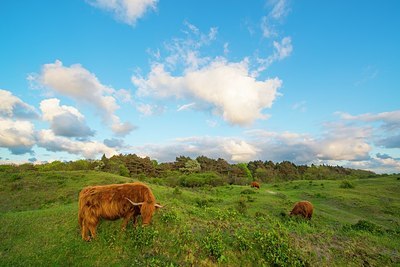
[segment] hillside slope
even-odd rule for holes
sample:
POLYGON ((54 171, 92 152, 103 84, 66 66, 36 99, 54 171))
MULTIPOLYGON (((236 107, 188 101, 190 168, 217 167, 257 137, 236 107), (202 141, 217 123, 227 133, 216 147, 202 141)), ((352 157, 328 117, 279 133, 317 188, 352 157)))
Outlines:
POLYGON ((397 176, 392 176, 351 181, 355 188, 340 188, 342 181, 297 181, 273 184, 262 184, 259 190, 244 186, 226 186, 191 189, 169 187, 149 184, 159 202, 167 206, 155 215, 151 226, 145 228, 129 226, 125 233, 120 230, 121 221, 102 221, 98 228, 98 238, 90 243, 81 240, 77 219, 77 200, 80 189, 87 185, 132 182, 132 179, 101 172, 87 171, 53 172, 34 172, 0 173, 0 266, 86 265, 181 266, 206 266, 219 264, 229 266, 255 266, 276 264, 281 266, 326 265, 349 266, 372 265, 376 266, 400 264, 400 182, 397 176), (297 200, 309 200, 314 204, 315 212, 311 222, 285 216, 297 200))

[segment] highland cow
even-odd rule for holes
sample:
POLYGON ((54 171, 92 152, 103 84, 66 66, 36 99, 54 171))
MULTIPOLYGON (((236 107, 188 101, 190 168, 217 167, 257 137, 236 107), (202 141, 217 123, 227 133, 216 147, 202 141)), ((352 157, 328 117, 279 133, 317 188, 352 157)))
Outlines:
POLYGON ((113 220, 123 218, 122 229, 125 229, 129 221, 133 218, 133 223, 136 224, 137 216, 142 215, 142 225, 149 224, 156 208, 161 208, 162 206, 157 204, 154 196, 150 188, 144 184, 139 182, 107 185, 101 186, 90 186, 82 189, 79 195, 79 206, 78 219, 81 230, 82 239, 90 241, 89 231, 92 238, 96 238, 96 228, 100 219, 113 220))
POLYGON ((299 201, 301 202, 297 202, 294 207, 290 213, 290 215, 300 215, 305 218, 310 219, 311 219, 313 212, 313 205, 308 201, 299 201))
POLYGON ((260 184, 257 182, 253 181, 251 184, 252 189, 253 187, 259 189, 260 188, 260 184))

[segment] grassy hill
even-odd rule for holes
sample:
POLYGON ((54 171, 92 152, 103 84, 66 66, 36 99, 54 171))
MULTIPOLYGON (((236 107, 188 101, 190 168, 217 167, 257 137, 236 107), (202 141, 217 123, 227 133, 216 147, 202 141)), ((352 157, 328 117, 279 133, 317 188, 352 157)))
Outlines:
POLYGON ((265 265, 300 266, 304 265, 319 266, 387 266, 400 265, 400 177, 395 175, 384 177, 354 180, 348 183, 338 180, 299 181, 271 184, 262 184, 260 191, 249 186, 237 186, 203 187, 192 189, 167 187, 149 183, 158 201, 167 206, 155 214, 151 225, 146 228, 129 226, 125 233, 120 230, 121 221, 102 221, 98 227, 98 238, 90 242, 82 242, 77 221, 78 193, 84 186, 91 185, 132 182, 131 178, 95 171, 33 171, 29 172, 0 172, 0 266, 95 266, 99 265, 134 266, 260 266, 265 265), (300 200, 310 200, 315 206, 314 216, 311 222, 287 216, 294 203, 300 200))

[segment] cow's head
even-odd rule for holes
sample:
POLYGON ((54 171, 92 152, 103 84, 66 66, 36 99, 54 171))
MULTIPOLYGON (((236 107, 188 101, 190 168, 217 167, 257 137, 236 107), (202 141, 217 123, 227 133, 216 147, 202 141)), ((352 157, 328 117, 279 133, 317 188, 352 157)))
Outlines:
POLYGON ((152 218, 154 211, 159 208, 163 208, 163 206, 159 204, 155 203, 155 204, 147 202, 137 202, 139 203, 134 202, 128 198, 126 198, 132 205, 136 207, 140 207, 140 212, 142 217, 142 221, 143 225, 145 225, 149 224, 152 218))

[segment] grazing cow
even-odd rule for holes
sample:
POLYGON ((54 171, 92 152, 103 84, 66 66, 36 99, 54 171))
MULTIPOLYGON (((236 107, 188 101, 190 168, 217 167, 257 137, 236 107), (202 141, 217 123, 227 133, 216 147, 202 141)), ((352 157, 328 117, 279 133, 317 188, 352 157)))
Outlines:
POLYGON ((259 189, 260 188, 260 184, 257 182, 253 181, 251 184, 252 189, 253 187, 259 189))
POLYGON ((141 215, 143 225, 149 224, 156 208, 162 208, 156 202, 155 198, 150 188, 144 184, 139 182, 134 183, 105 185, 103 186, 90 186, 82 189, 79 195, 79 208, 78 219, 81 230, 82 239, 90 241, 89 230, 92 238, 96 238, 96 228, 100 219, 113 220, 123 218, 122 229, 125 229, 128 222, 132 218, 135 225, 137 216, 141 215))
POLYGON ((300 215, 304 217, 304 218, 311 219, 313 212, 313 205, 308 201, 299 201, 301 202, 297 202, 294 207, 290 213, 290 215, 300 215))

